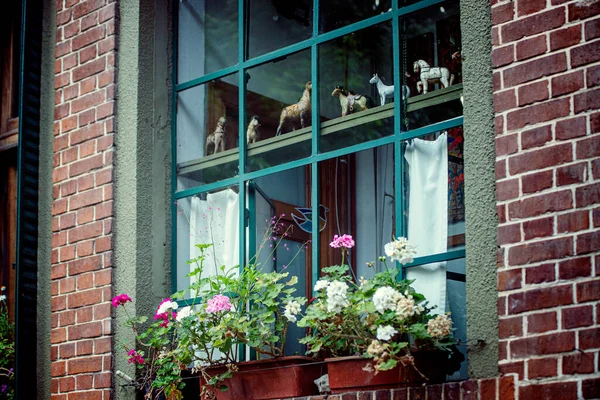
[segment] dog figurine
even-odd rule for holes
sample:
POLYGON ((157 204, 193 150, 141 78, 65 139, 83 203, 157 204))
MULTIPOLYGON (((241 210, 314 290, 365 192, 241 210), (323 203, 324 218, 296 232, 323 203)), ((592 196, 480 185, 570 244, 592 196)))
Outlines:
POLYGON ((209 155, 209 145, 214 145, 214 149, 212 154, 216 154, 217 151, 223 152, 225 148, 225 128, 227 120, 224 116, 219 118, 215 131, 207 136, 206 140, 205 151, 205 155, 209 155))
POLYGON ((248 126, 246 136, 247 134, 247 142, 248 144, 257 142, 259 138, 258 126, 259 128, 261 125, 258 120, 258 116, 253 116, 248 126))

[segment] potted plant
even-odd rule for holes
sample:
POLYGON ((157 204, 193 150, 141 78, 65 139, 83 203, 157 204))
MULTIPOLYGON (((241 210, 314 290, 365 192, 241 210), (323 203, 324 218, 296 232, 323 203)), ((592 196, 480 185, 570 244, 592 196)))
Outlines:
MULTIPOLYGON (((451 320, 447 314, 434 315, 425 298, 410 286, 411 281, 399 280, 400 267, 389 267, 385 257, 378 258, 384 263, 385 270, 374 274, 372 278, 367 280, 361 277, 356 283, 348 273, 348 266, 344 264, 344 258, 355 243, 350 235, 335 236, 330 246, 342 250, 342 265, 323 268, 324 276, 314 285, 315 296, 297 326, 310 328, 310 334, 300 340, 309 346, 307 354, 322 354, 328 356, 326 360, 330 387, 333 393, 350 391, 356 388, 375 389, 426 381, 441 382, 446 375, 459 367, 462 355, 455 346, 456 342, 451 333, 451 320)), ((390 259, 404 265, 412 261, 415 253, 414 248, 405 238, 399 238, 385 245, 385 252, 390 259)))
MULTIPOLYGON (((204 277, 204 262, 209 245, 196 245, 200 252, 199 257, 189 261, 197 267, 188 275, 193 281, 189 288, 174 294, 160 303, 154 316, 155 322, 143 332, 140 327, 148 318, 132 317, 126 323, 136 332, 136 348, 125 347, 129 362, 136 364, 140 371, 134 383, 138 388, 146 390, 149 398, 180 399, 186 383, 185 372, 191 370, 192 375, 199 377, 202 398, 223 400, 244 398, 269 399, 304 396, 317 393, 313 381, 322 375, 324 366, 309 357, 285 357, 285 339, 289 323, 294 323, 306 299, 294 296, 297 277, 290 277, 288 272, 264 272, 254 261, 242 269, 221 267, 215 275, 204 277), (245 346, 253 349, 257 357, 255 361, 239 362, 240 349, 245 346), (183 302, 188 293, 192 299, 189 305, 181 308, 176 300, 183 302)), ((275 249, 286 232, 277 234, 276 228, 281 224, 274 218, 260 248, 275 249), (267 240, 274 240, 270 247, 266 245, 267 240)), ((123 307, 132 300, 125 293, 112 299, 114 307, 123 307)))
POLYGON ((5 287, 1 285, 0 290, 0 399, 5 399, 10 400, 14 399, 14 391, 13 384, 15 375, 13 370, 15 353, 14 344, 14 325, 9 318, 6 302, 5 287))

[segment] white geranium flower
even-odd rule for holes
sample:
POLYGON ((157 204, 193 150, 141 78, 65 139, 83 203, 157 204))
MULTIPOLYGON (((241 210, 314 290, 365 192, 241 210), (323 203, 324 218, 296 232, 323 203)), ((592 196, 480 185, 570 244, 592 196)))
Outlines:
POLYGON ((314 288, 314 290, 315 292, 328 287, 329 286, 329 282, 325 280, 318 280, 315 285, 314 288))
POLYGON ((5 301, 6 300, 6 296, 4 295, 0 295, 0 301, 5 301))
POLYGON ((191 315, 191 307, 187 306, 188 307, 183 307, 177 314, 176 320, 179 322, 180 322, 185 318, 191 315))
POLYGON ((405 319, 412 316, 417 315, 423 312, 424 308, 420 305, 416 305, 412 295, 406 290, 405 295, 401 295, 401 296, 396 304, 396 313, 399 319, 405 319))
POLYGON ((157 314, 162 314, 166 312, 170 309, 176 310, 178 307, 178 306, 177 302, 170 301, 166 301, 161 304, 156 313, 157 314))
POLYGON ((348 287, 345 282, 337 281, 332 281, 327 287, 327 311, 337 313, 341 312, 342 308, 347 306, 348 303, 347 298, 347 291, 348 287))
POLYGON ((376 336, 378 340, 388 341, 389 340, 398 332, 392 326, 386 325, 388 326, 379 326, 377 329, 376 336))
POLYGON ((444 315, 439 315, 435 318, 428 321, 427 330, 430 335, 435 338, 442 338, 449 335, 452 323, 452 321, 447 315, 443 314, 444 315))
POLYGON ((390 257, 391 261, 397 261, 404 265, 413 262, 413 258, 416 253, 415 246, 408 242, 407 238, 401 237, 397 237, 399 238, 388 243, 384 246, 385 254, 390 257))
POLYGON ((396 290, 389 286, 385 286, 377 289, 373 297, 373 302, 378 312, 382 314, 387 310, 395 310, 398 301, 402 295, 396 290))
POLYGON ((288 320, 289 321, 295 323, 297 320, 296 315, 300 313, 301 309, 300 305, 297 301, 293 300, 289 302, 288 302, 284 308, 284 315, 288 320))

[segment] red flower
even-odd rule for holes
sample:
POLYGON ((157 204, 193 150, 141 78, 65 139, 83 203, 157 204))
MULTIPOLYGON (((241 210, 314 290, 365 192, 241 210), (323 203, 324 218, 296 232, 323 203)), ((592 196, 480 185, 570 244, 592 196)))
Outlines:
POLYGON ((127 302, 132 302, 132 300, 127 294, 123 293, 114 297, 112 300, 112 304, 115 308, 121 305, 123 305, 127 302))

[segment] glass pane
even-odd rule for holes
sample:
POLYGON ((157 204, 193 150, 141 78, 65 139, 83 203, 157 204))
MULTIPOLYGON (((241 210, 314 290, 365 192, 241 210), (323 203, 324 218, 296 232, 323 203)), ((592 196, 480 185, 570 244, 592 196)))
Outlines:
POLYGON ((321 219, 322 227, 319 238, 321 267, 341 264, 341 252, 329 245, 335 235, 351 234, 356 242, 344 263, 350 266, 356 278, 362 276, 368 278, 385 267, 376 259, 384 253, 384 246, 395 234, 394 224, 395 216, 394 185, 394 157, 393 144, 337 158, 319 163, 320 207, 322 211, 321 219), (366 263, 375 261, 374 268, 368 267, 366 263))
POLYGON ((178 178, 177 190, 181 190, 217 181, 237 175, 238 171, 239 103, 238 82, 237 73, 217 80, 185 90, 178 94, 177 113, 177 156, 178 178))
POLYGON ((247 169, 252 171, 306 157, 311 154, 311 99, 312 95, 310 50, 305 50, 256 67, 246 71, 246 119, 248 150, 247 169))
POLYGON ((410 94, 403 102, 403 130, 409 130, 462 115, 462 67, 459 1, 447 1, 402 17, 400 21, 400 59, 403 82, 403 91, 410 94))
POLYGON ((319 30, 322 33, 337 29, 358 21, 387 12, 391 10, 391 0, 353 1, 336 0, 320 1, 320 11, 319 15, 320 19, 320 25, 319 30))
MULTIPOLYGON (((218 268, 224 265, 229 268, 239 265, 239 201, 238 188, 236 186, 182 199, 177 202, 178 212, 176 223, 177 227, 177 278, 177 289, 186 289, 193 281, 186 275, 196 268, 197 264, 188 264, 187 261, 200 256, 200 251, 195 245, 200 244, 212 244, 213 246, 206 251, 203 269, 203 276, 211 276, 216 274, 218 268)), ((190 297, 190 293, 185 297, 190 297)))
POLYGON ((464 139, 462 126, 429 135, 404 143, 404 154, 405 172, 404 181, 405 211, 404 220, 407 227, 407 238, 417 246, 417 257, 440 253, 464 247, 465 241, 463 150, 464 139))
MULTIPOLYGON (((296 296, 309 296, 311 292, 311 285, 310 248, 308 244, 310 237, 309 203, 310 193, 306 186, 306 180, 310 175, 310 167, 300 167, 257 179, 248 184, 248 208, 250 212, 251 226, 248 237, 250 254, 256 253, 256 260, 263 270, 270 271, 286 271, 298 277, 296 296)), ((306 349, 298 342, 298 338, 305 336, 305 330, 290 323, 286 343, 286 354, 304 354, 306 349)))
POLYGON ((178 57, 177 61, 178 83, 182 83, 236 64, 238 57, 238 0, 211 1, 205 0, 187 0, 178 2, 179 6, 178 33, 178 57))
POLYGON ((284 0, 248 0, 247 12, 248 38, 246 53, 246 58, 253 58, 307 39, 312 36, 313 0, 298 0, 294 1, 284 0))
POLYGON ((389 86, 391 93, 386 99, 385 105, 381 104, 377 85, 370 83, 374 79, 374 74, 391 85, 393 74, 392 29, 390 21, 342 37, 319 46, 319 87, 321 124, 320 150, 324 152, 379 138, 394 133, 394 117, 393 86, 389 86))
POLYGON ((464 356, 464 360, 459 364, 460 360, 456 359, 456 372, 449 376, 449 380, 459 380, 468 378, 466 354, 466 284, 464 279, 465 271, 465 258, 458 259, 412 267, 406 269, 406 278, 414 280, 412 286, 419 293, 423 294, 432 306, 436 306, 433 312, 439 314, 450 312, 454 330, 453 335, 459 342, 457 346, 464 356))

